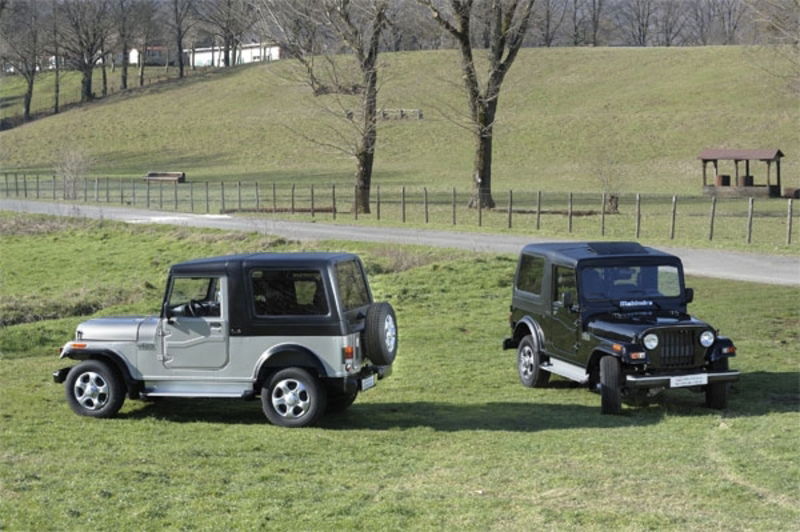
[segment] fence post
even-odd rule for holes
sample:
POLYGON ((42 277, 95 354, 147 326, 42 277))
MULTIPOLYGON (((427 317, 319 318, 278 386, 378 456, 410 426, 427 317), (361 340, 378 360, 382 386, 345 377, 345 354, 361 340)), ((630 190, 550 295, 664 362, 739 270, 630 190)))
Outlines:
POLYGON ((380 185, 377 185, 376 190, 376 218, 379 222, 381 218, 381 200, 380 185))
POLYGON ((220 181, 221 189, 221 207, 220 212, 224 212, 225 210, 225 200, 224 185, 224 181, 220 181))
MULTIPOLYGON (((19 190, 18 177, 16 171, 14 174, 15 193, 15 197, 19 197, 19 190)), ((53 176, 54 182, 55 180, 55 176, 53 176)), ((53 199, 55 200, 55 193, 53 199)))
POLYGON ((638 192, 636 195, 636 217, 635 236, 637 240, 640 238, 641 220, 641 208, 640 195, 638 192))
POLYGON ((536 229, 538 230, 540 229, 541 213, 542 193, 540 189, 537 193, 536 219, 536 229))
POLYGON ((210 213, 210 203, 209 186, 209 182, 205 180, 205 201, 206 213, 210 213))
MULTIPOLYGON (((68 188, 66 177, 66 176, 62 178, 62 187, 61 185, 62 193, 62 200, 67 200, 68 196, 67 190, 68 188)), ((107 190, 107 194, 108 196, 108 192, 107 190)))
POLYGON ((124 180, 120 179, 119 178, 120 188, 120 204, 124 204, 124 180))
POLYGON ((671 219, 670 232, 670 239, 673 240, 675 236, 676 218, 677 196, 673 194, 672 201, 671 219))
POLYGON ((273 215, 275 215, 277 211, 277 206, 276 189, 276 185, 273 181, 272 186, 272 211, 273 215))
POLYGON ((106 176, 105 180, 106 186, 106 203, 110 203, 110 178, 106 176))
MULTIPOLYGON (((55 201, 56 199, 56 176, 52 174, 52 200, 55 201)), ((16 180, 16 173, 15 175, 15 182, 16 180)))
POLYGON ((290 214, 294 214, 295 212, 295 184, 293 183, 291 187, 291 205, 290 214))
POLYGON ((40 183, 39 185, 40 179, 38 173, 36 176, 36 199, 38 200, 40 197, 40 183))
POLYGON ((513 196, 513 190, 509 189, 508 210, 508 228, 510 229, 512 228, 513 196))
POLYGON ((358 220, 358 188, 355 184, 353 188, 354 190, 353 211, 355 221, 356 220, 358 220))
POLYGON ((311 211, 311 217, 314 218, 315 216, 315 203, 314 190, 314 186, 312 183, 310 186, 310 191, 311 211))
POLYGON ((478 226, 482 228, 482 199, 480 196, 480 191, 478 194, 478 226))
POLYGON ((423 187, 424 203, 424 218, 426 225, 429 221, 429 215, 428 198, 428 194, 427 187, 423 187))
POLYGON ((26 174, 23 174, 23 197, 26 198, 27 198, 27 178, 26 174))
POLYGON ((146 186, 146 208, 150 210, 151 204, 151 193, 150 195, 151 188, 151 184, 150 180, 145 180, 146 186))
POLYGON ((402 223, 406 223, 406 218, 405 197, 405 188, 403 185, 401 188, 401 215, 402 223))
POLYGON ((601 209, 600 228, 600 232, 601 236, 605 236, 605 219, 606 211, 607 193, 603 191, 601 199, 601 209))
POLYGON ((709 226, 708 240, 713 241, 714 225, 716 206, 716 196, 712 196, 711 203, 710 215, 709 226))
MULTIPOLYGON (((95 178, 94 189, 94 201, 95 203, 99 203, 99 191, 100 183, 99 178, 95 178)), ((53 199, 55 199, 55 176, 53 176, 53 199)))
POLYGON ((571 191, 568 195, 568 232, 572 234, 573 228, 573 194, 571 191))
POLYGON ((242 210, 242 206, 241 181, 237 181, 237 202, 238 210, 240 211, 242 210))
POLYGON ((259 183, 257 180, 255 183, 255 201, 256 211, 260 211, 260 188, 259 183))
POLYGON ((135 206, 135 181, 132 177, 130 180, 131 190, 132 205, 135 206))
POLYGON ((748 201, 748 211, 747 232, 746 243, 749 244, 752 242, 752 229, 754 209, 754 198, 750 197, 748 201))
POLYGON ((336 220, 336 215, 337 211, 336 204, 336 189, 335 184, 336 183, 332 184, 331 192, 332 204, 332 216, 333 220, 336 220))
POLYGON ((88 201, 88 180, 85 178, 83 178, 83 193, 84 191, 83 198, 85 203, 89 202, 88 201))
POLYGON ((5 187, 4 192, 5 190, 5 196, 8 197, 9 195, 9 182, 8 173, 4 173, 5 183, 5 187))
POLYGON ((177 180, 173 182, 174 186, 173 189, 174 209, 176 212, 178 209, 178 185, 177 180))
POLYGON ((788 201, 787 212, 787 227, 786 244, 790 245, 792 241, 792 235, 793 213, 793 199, 789 197, 788 201))
POLYGON ((456 187, 453 187, 452 192, 452 225, 456 225, 457 221, 456 216, 456 187))
POLYGON ((189 181, 189 193, 190 208, 190 212, 194 212, 193 188, 193 181, 189 181))

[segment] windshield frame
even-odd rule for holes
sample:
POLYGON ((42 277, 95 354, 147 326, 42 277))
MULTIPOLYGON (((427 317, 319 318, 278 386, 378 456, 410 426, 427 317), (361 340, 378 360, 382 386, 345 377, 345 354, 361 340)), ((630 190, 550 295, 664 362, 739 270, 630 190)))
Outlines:
POLYGON ((678 258, 663 257, 651 258, 634 258, 626 257, 619 260, 599 259, 588 261, 581 261, 578 267, 578 289, 581 305, 593 307, 612 307, 619 308, 620 301, 650 301, 657 302, 659 307, 667 306, 671 308, 684 305, 686 291, 684 275, 682 264, 678 258), (676 296, 668 296, 651 294, 627 298, 615 298, 591 299, 586 296, 587 291, 585 285, 584 274, 587 269, 603 267, 611 268, 616 267, 657 267, 660 266, 668 266, 676 268, 678 275, 679 290, 676 296))

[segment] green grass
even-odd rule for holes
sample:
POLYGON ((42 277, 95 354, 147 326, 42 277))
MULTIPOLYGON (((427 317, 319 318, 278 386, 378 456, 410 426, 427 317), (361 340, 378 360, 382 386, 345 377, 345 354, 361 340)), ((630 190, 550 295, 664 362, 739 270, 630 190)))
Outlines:
POLYGON ((318 429, 287 430, 267 425, 257 403, 205 400, 128 401, 116 420, 94 420, 74 416, 48 373, 61 366, 53 348, 68 339, 82 315, 0 328, 0 526, 13 530, 41 528, 146 528, 388 529, 453 528, 476 529, 586 528, 792 530, 800 517, 799 398, 800 289, 692 278, 697 298, 691 310, 734 338, 740 350, 733 366, 744 372, 724 413, 701 408, 702 396, 677 391, 651 407, 625 408, 623 417, 600 416, 598 396, 560 381, 545 390, 524 389, 517 381, 513 353, 501 351, 515 257, 341 242, 299 245, 265 236, 5 215, 0 216, 2 294, 20 299, 32 309, 81 297, 102 302, 98 315, 156 311, 169 263, 198 256, 258 249, 348 249, 364 256, 375 294, 396 306, 400 328, 400 352, 393 377, 359 398, 347 413, 326 419, 318 429))
MULTIPOLYGON (((800 132, 797 99, 760 68, 770 57, 745 47, 634 48, 525 49, 511 70, 501 97, 495 140, 494 185, 500 195, 510 188, 520 191, 601 191, 600 175, 607 175, 614 191, 700 194, 701 167, 695 156, 705 147, 780 147, 787 155, 783 165, 784 186, 800 186, 800 132)), ((291 61, 221 70, 115 97, 1 133, 0 168, 49 173, 63 150, 82 150, 94 156, 93 174, 134 177, 151 170, 184 170, 191 179, 220 179, 307 184, 351 184, 355 165, 350 158, 308 142, 304 137, 323 139, 332 119, 322 106, 336 106, 332 98, 312 99, 306 86, 287 80, 291 61)), ((473 156, 470 134, 452 123, 466 111, 456 51, 385 54, 379 107, 423 109, 425 120, 381 121, 373 182, 388 186, 469 186, 473 156)), ((751 168, 758 182, 765 182, 764 169, 757 163, 751 168)), ((733 174, 732 165, 723 164, 721 172, 733 174)))

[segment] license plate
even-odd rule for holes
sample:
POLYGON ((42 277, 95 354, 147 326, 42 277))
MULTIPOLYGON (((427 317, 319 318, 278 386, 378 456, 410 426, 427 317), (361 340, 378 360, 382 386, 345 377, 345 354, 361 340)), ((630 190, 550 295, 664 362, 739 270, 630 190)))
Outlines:
POLYGON ((375 386, 375 375, 371 375, 361 380, 361 391, 365 391, 375 386))
POLYGON ((670 387, 673 388, 706 385, 708 382, 708 375, 704 373, 699 374, 671 377, 670 380, 670 387))

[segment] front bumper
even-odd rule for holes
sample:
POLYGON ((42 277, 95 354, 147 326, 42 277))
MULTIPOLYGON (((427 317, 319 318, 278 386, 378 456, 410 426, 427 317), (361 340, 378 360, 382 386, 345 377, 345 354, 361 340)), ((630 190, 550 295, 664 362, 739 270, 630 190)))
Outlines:
POLYGON ((653 388, 657 387, 672 388, 673 377, 685 377, 689 375, 706 375, 708 384, 715 383, 739 381, 740 371, 734 371, 714 372, 701 372, 690 374, 682 373, 658 375, 657 376, 645 375, 627 375, 625 385, 629 388, 653 388))

